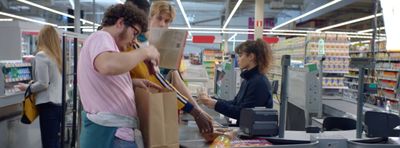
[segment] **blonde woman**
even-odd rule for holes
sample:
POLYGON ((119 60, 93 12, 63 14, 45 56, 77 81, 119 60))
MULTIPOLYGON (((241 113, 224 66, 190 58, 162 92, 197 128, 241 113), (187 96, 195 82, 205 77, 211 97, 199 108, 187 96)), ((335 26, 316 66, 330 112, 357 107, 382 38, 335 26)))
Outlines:
MULTIPOLYGON (((59 136, 61 119, 62 115, 61 98, 62 76, 61 78, 62 63, 61 58, 60 39, 58 34, 56 30, 51 26, 45 25, 40 31, 38 38, 38 52, 35 57, 34 72, 34 78, 33 76, 34 83, 31 84, 31 91, 36 94, 36 103, 38 110, 40 118, 40 124, 41 136, 42 144, 43 148, 56 148, 60 147, 60 140, 59 136)), ((29 85, 21 83, 17 87, 22 90, 26 90, 29 85)))
MULTIPOLYGON (((132 78, 141 79, 145 79, 164 87, 177 93, 177 99, 178 109, 190 114, 194 117, 196 123, 201 133, 213 133, 212 118, 205 112, 201 109, 197 103, 192 97, 190 92, 179 75, 179 72, 174 70, 161 69, 160 73, 156 72, 150 61, 145 61, 140 63, 133 69, 130 72, 132 78), (163 74, 168 74, 172 76, 170 82, 165 79, 164 78, 163 74)), ((173 6, 169 2, 165 1, 154 1, 150 7, 149 28, 167 28, 172 22, 176 16, 176 12, 173 6)), ((135 0, 126 0, 131 2, 135 4, 135 0)), ((127 50, 134 50, 131 46, 127 50)))

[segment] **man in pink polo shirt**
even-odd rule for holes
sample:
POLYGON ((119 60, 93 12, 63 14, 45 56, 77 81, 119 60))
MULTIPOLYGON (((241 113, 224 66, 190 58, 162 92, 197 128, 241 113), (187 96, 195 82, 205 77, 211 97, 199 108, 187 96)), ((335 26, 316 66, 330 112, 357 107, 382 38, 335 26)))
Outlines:
POLYGON ((133 69, 138 63, 144 60, 149 60, 158 61, 159 55, 157 49, 150 45, 144 48, 127 52, 122 52, 136 37, 139 33, 147 31, 147 17, 144 12, 133 5, 129 4, 120 4, 109 7, 104 15, 102 22, 103 29, 91 34, 86 40, 81 50, 78 65, 78 85, 82 103, 85 112, 82 115, 83 121, 80 144, 82 148, 91 147, 135 147, 139 139, 135 139, 138 134, 136 131, 136 126, 131 127, 132 124, 136 125, 136 119, 137 115, 135 105, 133 87, 138 86, 146 87, 147 86, 159 88, 155 84, 143 79, 132 80, 129 74, 129 70, 133 69))

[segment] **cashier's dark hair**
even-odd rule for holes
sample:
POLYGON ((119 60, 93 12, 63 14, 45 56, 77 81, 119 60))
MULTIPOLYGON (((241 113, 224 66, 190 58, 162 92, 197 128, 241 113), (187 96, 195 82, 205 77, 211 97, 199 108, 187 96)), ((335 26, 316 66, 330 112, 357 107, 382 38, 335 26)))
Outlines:
POLYGON ((125 3, 127 4, 119 4, 113 5, 108 8, 104 14, 104 15, 101 26, 106 27, 114 25, 115 25, 118 19, 123 18, 124 24, 127 26, 132 26, 137 25, 141 28, 141 32, 147 32, 148 26, 148 18, 145 12, 137 7, 137 6, 130 3, 125 3))
POLYGON ((251 41, 249 40, 243 43, 242 43, 235 48, 235 52, 238 54, 244 54, 248 55, 252 53, 255 55, 255 60, 256 64, 258 67, 259 72, 265 74, 267 73, 272 63, 272 57, 273 59, 272 52, 270 45, 265 42, 261 39, 257 39, 256 41, 251 41))

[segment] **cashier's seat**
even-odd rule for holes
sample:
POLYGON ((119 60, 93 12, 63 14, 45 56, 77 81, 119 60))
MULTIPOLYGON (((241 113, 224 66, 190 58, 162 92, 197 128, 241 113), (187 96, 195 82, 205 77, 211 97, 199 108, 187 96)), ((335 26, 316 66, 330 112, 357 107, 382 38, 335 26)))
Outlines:
POLYGON ((323 121, 323 130, 326 131, 330 131, 347 130, 352 130, 356 129, 356 121, 353 119, 342 117, 326 117, 323 121))

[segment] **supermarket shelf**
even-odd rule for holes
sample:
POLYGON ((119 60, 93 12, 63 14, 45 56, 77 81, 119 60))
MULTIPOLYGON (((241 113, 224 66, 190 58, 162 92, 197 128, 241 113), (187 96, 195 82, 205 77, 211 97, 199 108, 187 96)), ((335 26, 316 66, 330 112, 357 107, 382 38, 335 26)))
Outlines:
POLYGON ((363 53, 371 53, 371 51, 349 51, 350 54, 363 53))
POLYGON ((19 67, 31 67, 31 64, 29 63, 15 63, 17 64, 10 63, 6 63, 8 64, 4 64, 5 69, 6 68, 19 67))
MULTIPOLYGON (((349 53, 372 53, 372 51, 349 51, 349 53)), ((397 52, 389 51, 389 52, 385 50, 381 50, 379 51, 375 51, 375 53, 395 53, 397 52)))
POLYGON ((25 79, 19 78, 15 78, 13 79, 6 79, 5 82, 8 83, 13 82, 17 82, 30 80, 32 79, 25 79))
POLYGON ((356 82, 349 82, 345 81, 342 83, 353 85, 358 85, 358 83, 356 82))
POLYGON ((385 71, 398 72, 400 71, 400 69, 390 69, 380 68, 376 68, 377 71, 385 71))
MULTIPOLYGON (((358 76, 346 75, 343 76, 349 78, 354 78, 358 79, 358 76)), ((366 78, 372 78, 374 77, 368 76, 363 77, 366 78)))
POLYGON ((376 59, 376 61, 381 61, 386 62, 384 61, 393 62, 400 62, 400 59, 376 59))
POLYGON ((394 88, 387 87, 379 86, 377 87, 379 88, 389 90, 395 91, 394 90, 394 88))
POLYGON ((350 72, 348 71, 323 71, 323 73, 334 73, 343 74, 347 74, 350 72))
POLYGON ((358 92, 358 90, 350 88, 346 90, 353 92, 358 92))
POLYGON ((321 88, 325 89, 348 89, 348 87, 344 86, 325 86, 321 88))
POLYGON ((357 71, 358 73, 359 69, 349 69, 349 71, 357 71))
POLYGON ((398 80, 394 78, 382 77, 378 77, 378 79, 383 80, 397 81, 398 80))
POLYGON ((281 73, 270 72, 269 74, 277 75, 281 75, 281 73))
POLYGON ((380 95, 372 95, 370 96, 377 97, 378 97, 386 99, 396 101, 400 101, 398 99, 390 97, 388 97, 380 95))

